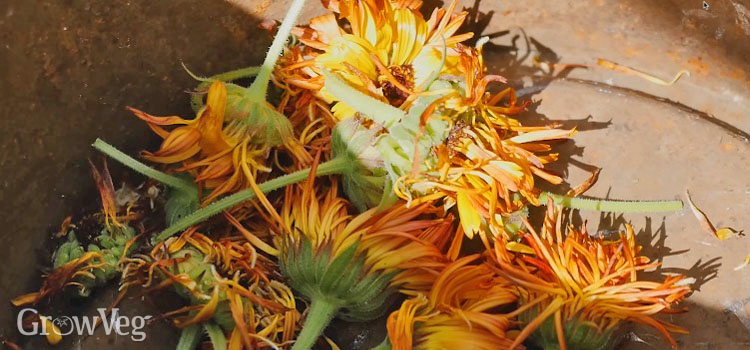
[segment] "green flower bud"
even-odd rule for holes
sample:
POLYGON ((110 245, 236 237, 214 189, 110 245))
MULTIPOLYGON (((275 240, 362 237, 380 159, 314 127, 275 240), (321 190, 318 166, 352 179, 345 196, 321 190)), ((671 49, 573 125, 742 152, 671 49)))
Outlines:
POLYGON ((53 256, 53 268, 58 268, 70 261, 79 258, 83 255, 84 251, 83 247, 79 243, 74 232, 70 232, 68 235, 68 241, 62 244, 56 251, 53 256))

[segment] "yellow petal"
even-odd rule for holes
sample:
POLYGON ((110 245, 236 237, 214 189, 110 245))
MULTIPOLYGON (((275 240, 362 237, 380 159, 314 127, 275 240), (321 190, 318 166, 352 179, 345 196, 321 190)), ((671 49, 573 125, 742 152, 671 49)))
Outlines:
POLYGON ((726 227, 717 230, 716 233, 717 238, 721 240, 725 240, 731 237, 734 233, 734 231, 730 228, 726 227))
POLYGON ((517 242, 508 242, 506 245, 506 249, 513 252, 527 254, 535 254, 535 252, 530 246, 517 242))
POLYGON ((40 315, 40 318, 44 324, 45 329, 47 333, 46 337, 49 344, 54 345, 58 344, 62 339, 61 331, 59 329, 48 317, 40 315))
POLYGON ((750 255, 749 253, 743 263, 734 268, 734 271, 737 271, 741 269, 746 267, 746 266, 750 264, 750 255))
POLYGON ((479 232, 481 223, 481 218, 478 212, 474 209, 468 196, 462 192, 457 192, 457 203, 461 224, 466 235, 471 239, 474 234, 479 232))
POLYGON ((184 328, 188 326, 202 322, 210 318, 214 315, 219 299, 219 290, 216 286, 213 291, 211 299, 203 306, 195 316, 187 320, 183 321, 179 320, 175 320, 175 325, 179 328, 184 328))
POLYGON ((523 133, 517 136, 510 138, 510 141, 520 144, 525 143, 531 142, 552 140, 565 139, 572 137, 576 133, 575 129, 568 130, 562 129, 551 129, 547 130, 535 131, 523 133))

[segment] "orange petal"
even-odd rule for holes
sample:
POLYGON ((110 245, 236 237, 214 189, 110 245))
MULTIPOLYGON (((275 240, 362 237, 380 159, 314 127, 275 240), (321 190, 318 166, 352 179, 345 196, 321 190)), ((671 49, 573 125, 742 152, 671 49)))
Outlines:
POLYGON ((12 299, 11 302, 14 306, 20 306, 28 304, 35 303, 36 302, 38 298, 40 293, 36 292, 25 294, 12 299))
POLYGON ((227 90, 224 84, 216 80, 208 89, 207 103, 206 107, 198 118, 198 124, 196 128, 201 135, 200 140, 201 151, 207 155, 211 155, 223 152, 231 147, 226 140, 223 131, 224 118, 227 101, 227 90))

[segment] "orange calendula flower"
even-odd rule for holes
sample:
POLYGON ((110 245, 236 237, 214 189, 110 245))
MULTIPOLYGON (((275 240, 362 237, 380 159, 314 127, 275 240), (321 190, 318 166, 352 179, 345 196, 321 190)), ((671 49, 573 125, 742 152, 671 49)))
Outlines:
POLYGON ((505 249, 506 244, 496 244, 494 251, 496 269, 517 286, 517 291, 521 307, 534 301, 539 303, 518 317, 525 325, 512 346, 518 345, 529 337, 542 348, 577 349, 603 349, 614 344, 618 330, 626 322, 635 322, 657 328, 675 349, 676 343, 669 333, 687 333, 684 329, 653 317, 657 313, 673 312, 672 305, 682 300, 691 290, 682 276, 671 276, 660 282, 639 280, 639 273, 658 266, 646 257, 638 255, 641 247, 636 244, 632 227, 626 225, 626 232, 613 240, 590 236, 584 227, 580 230, 569 227, 566 233, 561 227, 561 215, 550 202, 542 231, 540 235, 526 222, 529 233, 524 236, 527 245, 534 250, 534 254, 517 255, 505 249))
POLYGON ((429 289, 437 273, 449 262, 444 254, 455 231, 451 218, 437 219, 438 209, 425 204, 409 209, 402 202, 384 211, 372 209, 355 216, 350 214, 353 209, 348 202, 339 196, 335 182, 330 186, 316 186, 309 179, 306 184, 287 187, 284 205, 280 214, 281 222, 273 223, 278 234, 276 241, 280 251, 279 258, 282 271, 293 288, 312 301, 304 327, 295 344, 294 350, 308 349, 335 315, 357 320, 371 319, 383 313, 387 302, 397 288, 406 293, 429 289))
POLYGON ((203 202, 209 202, 224 194, 231 193, 249 187, 251 182, 255 183, 260 174, 270 172, 271 168, 266 164, 271 150, 270 144, 252 142, 252 134, 237 131, 233 123, 225 120, 225 111, 227 107, 227 90, 224 83, 215 80, 208 90, 207 103, 198 113, 194 120, 186 120, 176 116, 164 117, 156 117, 130 107, 130 109, 136 116, 147 122, 153 131, 164 139, 159 150, 155 152, 144 152, 143 156, 147 159, 158 163, 169 164, 183 163, 176 171, 188 171, 194 173, 196 182, 213 191, 205 198, 203 202), (183 125, 169 131, 162 127, 171 125, 183 125))
POLYGON ((552 153, 548 141, 566 139, 575 134, 574 130, 557 129, 553 126, 525 127, 511 117, 521 112, 527 104, 519 104, 512 86, 492 95, 486 91, 488 84, 495 82, 504 82, 504 77, 485 75, 480 41, 479 47, 473 48, 459 45, 460 60, 457 68, 461 73, 462 80, 453 83, 454 89, 436 102, 433 118, 443 117, 453 121, 447 140, 435 148, 436 165, 431 171, 410 174, 401 178, 395 188, 399 196, 410 201, 418 197, 439 193, 445 196, 447 206, 457 205, 463 228, 469 238, 479 232, 487 245, 489 241, 484 235, 486 222, 493 235, 504 233, 504 223, 512 213, 522 210, 528 203, 538 205, 540 190, 535 187, 535 176, 557 185, 562 182, 561 178, 545 170, 545 165, 557 159, 557 154, 552 153))
MULTIPOLYGON (((244 233, 241 237, 230 237, 215 241, 192 228, 181 235, 155 247, 148 258, 140 257, 127 259, 123 279, 123 287, 137 284, 152 290, 174 285, 178 293, 190 300, 192 305, 169 313, 170 316, 177 316, 188 312, 192 314, 175 318, 175 325, 183 330, 183 337, 189 337, 199 324, 209 335, 213 343, 220 338, 219 344, 228 344, 228 349, 278 349, 280 345, 292 340, 298 329, 299 313, 296 309, 296 300, 290 288, 278 281, 279 274, 277 265, 256 249, 274 249, 264 243, 249 241, 244 233)), ((230 223, 238 224, 231 216, 230 223)))
POLYGON ((489 350, 504 349, 510 346, 513 341, 507 337, 506 331, 514 324, 513 318, 518 311, 508 314, 499 313, 497 309, 514 304, 517 298, 511 290, 512 286, 504 279, 495 274, 490 268, 484 265, 470 265, 478 256, 467 256, 451 264, 441 273, 426 296, 422 295, 405 301, 398 310, 390 315, 387 322, 388 336, 394 350, 419 350, 472 349, 489 350))
MULTIPOLYGON (((311 20, 309 28, 299 28, 294 32, 304 44, 324 52, 311 58, 282 69, 293 69, 306 68, 309 79, 304 80, 296 79, 289 81, 294 84, 322 88, 322 82, 317 71, 323 69, 340 75, 362 92, 399 107, 415 92, 425 91, 428 83, 440 73, 452 74, 457 72, 455 68, 457 56, 455 52, 456 44, 472 37, 472 33, 456 34, 468 13, 453 14, 457 4, 455 0, 445 9, 436 9, 426 21, 419 11, 422 1, 360 0, 328 2, 328 7, 349 25, 340 26, 334 13, 324 15, 311 20)), ((354 115, 355 109, 340 102, 333 107, 334 114, 340 119, 354 115)), ((333 100, 324 90, 323 97, 327 100, 333 100)))

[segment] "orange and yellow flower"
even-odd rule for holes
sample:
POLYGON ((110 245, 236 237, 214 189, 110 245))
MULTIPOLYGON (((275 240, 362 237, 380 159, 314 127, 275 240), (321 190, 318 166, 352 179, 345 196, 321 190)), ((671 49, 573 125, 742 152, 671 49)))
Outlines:
POLYGON ((445 254, 450 247, 455 230, 451 217, 440 218, 440 210, 428 204, 410 208, 402 202, 382 212, 375 208, 358 215, 352 215, 353 208, 343 197, 339 196, 336 184, 315 186, 309 181, 306 185, 288 186, 280 216, 281 224, 277 229, 277 243, 283 256, 289 244, 298 244, 307 239, 315 251, 327 251, 331 260, 343 254, 346 250, 356 246, 355 255, 361 255, 369 273, 386 274, 395 273, 390 285, 401 287, 404 292, 426 290, 431 284, 437 271, 441 270, 447 262, 445 254))
POLYGON ((458 45, 459 63, 457 67, 463 78, 463 88, 451 92, 437 102, 436 113, 453 121, 453 126, 446 142, 436 148, 437 165, 433 171, 402 177, 394 187, 399 196, 410 201, 423 196, 433 200, 435 192, 445 197, 447 206, 457 205, 463 229, 470 239, 478 232, 488 247, 490 240, 485 237, 485 222, 494 236, 502 234, 504 221, 511 214, 522 209, 528 204, 538 205, 539 189, 535 187, 536 176, 554 184, 562 183, 562 179, 546 170, 545 165, 557 159, 557 154, 552 153, 548 141, 568 139, 576 131, 559 129, 553 126, 525 127, 511 117, 521 112, 527 104, 519 104, 512 87, 508 87, 494 95, 487 92, 488 83, 505 81, 502 77, 485 75, 480 43, 476 49, 458 45))
MULTIPOLYGON (((152 290, 174 285, 193 305, 171 312, 170 317, 193 311, 192 315, 175 318, 175 324, 179 329, 206 322, 216 322, 229 334, 228 349, 253 349, 278 348, 292 340, 298 329, 300 314, 296 309, 296 301, 291 289, 279 281, 280 277, 277 264, 257 250, 269 248, 263 243, 253 243, 244 237, 230 237, 215 241, 192 228, 181 235, 155 247, 150 254, 149 259, 141 257, 127 259, 123 277, 124 287, 137 284, 152 290)), ((231 216, 230 223, 238 224, 231 216)))
MULTIPOLYGON (((243 132, 236 132, 234 124, 224 120, 227 106, 227 89, 224 83, 215 80, 208 90, 206 106, 199 111, 195 119, 187 120, 176 116, 162 117, 153 116, 133 108, 129 108, 137 117, 147 122, 150 128, 158 135, 164 139, 158 151, 141 153, 145 158, 151 161, 164 164, 183 164, 175 170, 194 174, 196 183, 211 191, 202 201, 209 202, 223 195, 235 192, 249 187, 265 174, 272 170, 268 161, 272 148, 269 144, 252 142, 253 135, 243 132), (182 125, 169 131, 162 127, 172 125, 182 125)), ((303 162, 308 161, 309 156, 294 139, 294 145, 288 145, 288 149, 303 162)))
POLYGON ((505 314, 498 311, 504 307, 512 306, 516 298, 508 281, 500 277, 485 265, 472 265, 478 256, 469 256, 458 260, 447 267, 436 280, 430 291, 426 295, 420 295, 404 302, 399 309, 390 315, 387 322, 388 336, 394 350, 432 350, 465 349, 491 350, 504 349, 513 343, 506 332, 515 324, 513 318, 518 312, 505 314))
POLYGON ((684 276, 669 276, 660 282, 639 280, 639 273, 658 266, 646 257, 638 255, 642 248, 636 244, 633 229, 628 225, 625 232, 613 240, 590 236, 584 226, 580 231, 570 226, 566 233, 561 226, 561 215, 551 203, 540 235, 526 222, 529 233, 523 237, 533 254, 518 254, 508 251, 502 239, 495 245, 494 254, 496 270, 518 286, 516 290, 522 306, 532 302, 538 302, 537 306, 519 316, 526 324, 512 345, 516 346, 529 337, 544 348, 548 346, 563 349, 598 349, 612 341, 613 336, 624 322, 635 322, 653 327, 663 334, 674 349, 677 345, 669 333, 687 333, 684 329, 653 317, 657 313, 674 312, 672 305, 682 300, 691 290, 685 283, 684 276), (553 345, 547 343, 556 338, 553 345))
MULTIPOLYGON (((457 57, 455 50, 457 44, 472 37, 473 33, 455 34, 467 15, 466 11, 454 16, 457 0, 452 1, 447 9, 436 9, 426 21, 419 11, 422 1, 360 0, 328 1, 328 8, 334 12, 312 19, 309 28, 299 28, 294 32, 305 45, 322 51, 322 53, 311 52, 310 56, 281 70, 302 69, 302 75, 289 76, 288 82, 293 85, 319 89, 324 86, 319 70, 326 70, 340 75, 362 92, 399 107, 416 92, 424 91, 430 81, 439 73, 454 74, 457 57), (336 14, 347 23, 340 26, 336 14)), ((331 108, 338 119, 350 118, 356 111, 339 101, 331 108)), ((334 99, 323 90, 321 96, 329 102, 334 99)))

